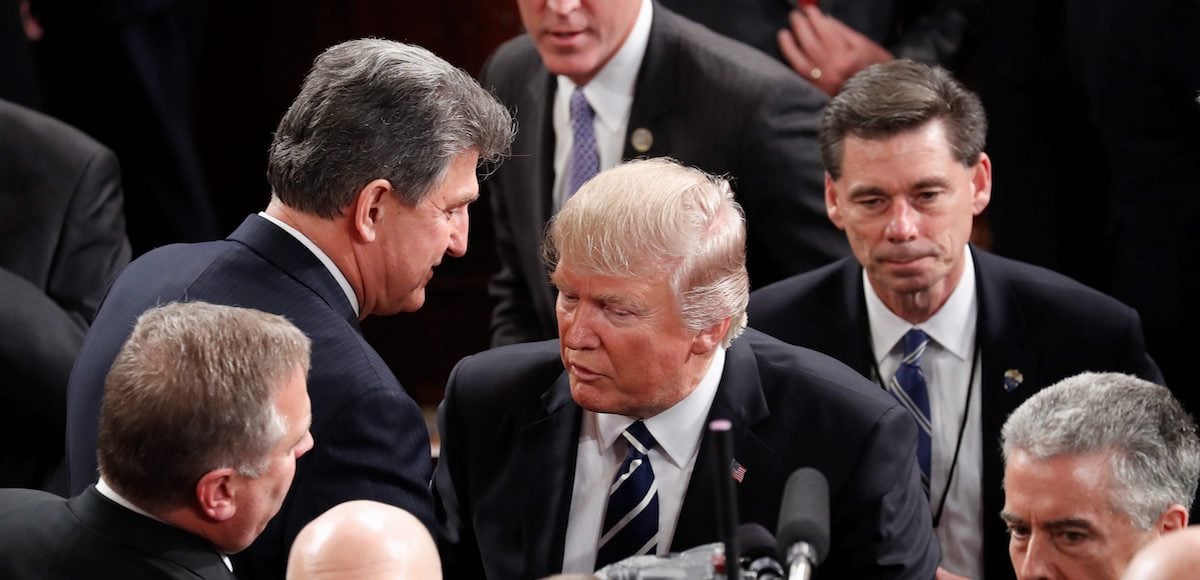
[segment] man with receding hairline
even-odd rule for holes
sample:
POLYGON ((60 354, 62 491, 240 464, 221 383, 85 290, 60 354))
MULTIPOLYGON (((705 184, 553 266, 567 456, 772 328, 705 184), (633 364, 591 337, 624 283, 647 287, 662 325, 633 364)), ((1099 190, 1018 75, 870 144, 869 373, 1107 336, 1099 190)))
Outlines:
POLYGON ((313 432, 320 445, 298 465, 295 489, 259 541, 235 559, 240 578, 278 578, 284 574, 288 547, 303 525, 338 503, 354 499, 370 499, 402 507, 432 528, 433 510, 428 484, 432 471, 429 436, 420 410, 361 332, 361 318, 413 311, 424 305, 426 286, 443 259, 466 253, 470 206, 478 197, 477 167, 504 157, 515 131, 509 113, 468 75, 423 48, 376 38, 339 43, 317 57, 297 96, 281 120, 270 148, 267 170, 272 196, 265 211, 248 217, 227 240, 159 248, 134 261, 113 283, 72 372, 68 397, 68 456, 73 489, 94 481, 96 422, 104 375, 133 318, 151 306, 168 300, 195 299, 247 306, 287 316, 313 340, 313 370, 309 381, 313 410, 313 432))

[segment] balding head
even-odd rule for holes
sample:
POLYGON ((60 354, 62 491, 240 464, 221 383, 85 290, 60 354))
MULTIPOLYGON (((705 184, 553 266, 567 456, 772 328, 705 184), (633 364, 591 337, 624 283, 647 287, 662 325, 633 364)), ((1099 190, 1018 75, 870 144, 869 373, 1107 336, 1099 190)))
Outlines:
POLYGON ((1121 580, 1188 580, 1196 577, 1197 572, 1200 568, 1200 527, 1189 527, 1180 531, 1165 534, 1146 545, 1133 559, 1123 575, 1121 580))
POLYGON ((408 512, 396 507, 368 500, 359 500, 342 503, 327 511, 304 527, 292 545, 287 568, 287 580, 328 580, 351 579, 371 580, 430 579, 441 580, 441 567, 436 546, 423 524, 408 512))

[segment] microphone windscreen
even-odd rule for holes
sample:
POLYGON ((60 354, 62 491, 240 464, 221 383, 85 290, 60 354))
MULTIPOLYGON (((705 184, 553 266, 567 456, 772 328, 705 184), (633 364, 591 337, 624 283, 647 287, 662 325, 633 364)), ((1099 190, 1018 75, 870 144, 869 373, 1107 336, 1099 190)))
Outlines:
POLYGON ((762 525, 755 523, 746 523, 739 526, 736 531, 737 540, 743 557, 751 560, 764 557, 776 558, 776 541, 774 536, 762 525))
POLYGON ((815 469, 806 467, 797 470, 788 478, 782 498, 777 534, 778 550, 782 561, 786 560, 789 549, 798 542, 806 542, 816 550, 814 565, 818 563, 826 556, 829 546, 829 496, 827 483, 823 475, 815 469))

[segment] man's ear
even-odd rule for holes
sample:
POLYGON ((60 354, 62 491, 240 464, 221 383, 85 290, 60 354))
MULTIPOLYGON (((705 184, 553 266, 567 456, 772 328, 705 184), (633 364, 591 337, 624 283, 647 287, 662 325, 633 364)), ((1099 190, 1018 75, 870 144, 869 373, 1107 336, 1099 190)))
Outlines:
POLYGON ((238 489, 241 481, 241 476, 232 468, 220 468, 208 472, 201 477, 196 486, 196 497, 202 513, 206 517, 216 522, 222 522, 234 517, 237 508, 236 503, 238 489))
POLYGON ((716 348, 722 341, 732 322, 732 318, 728 317, 714 324, 710 327, 702 331, 694 338, 691 350, 692 354, 699 355, 704 355, 716 348))
POLYGON ((827 214, 832 223, 839 229, 844 229, 837 198, 836 184, 828 172, 825 172, 825 201, 827 214))
POLYGON ((374 242, 378 234, 381 220, 385 213, 385 204, 393 193, 393 189, 389 181, 384 179, 376 179, 365 185, 357 194, 351 204, 350 211, 350 225, 354 239, 360 243, 369 243, 374 242))
POLYGON ((1154 528, 1160 534, 1167 533, 1184 529, 1188 524, 1188 510, 1179 504, 1172 504, 1162 513, 1154 524, 1154 528))
POLYGON ((974 192, 972 203, 973 215, 977 216, 983 212, 990 202, 992 182, 992 173, 990 159, 986 153, 981 153, 979 161, 975 166, 972 181, 974 192))

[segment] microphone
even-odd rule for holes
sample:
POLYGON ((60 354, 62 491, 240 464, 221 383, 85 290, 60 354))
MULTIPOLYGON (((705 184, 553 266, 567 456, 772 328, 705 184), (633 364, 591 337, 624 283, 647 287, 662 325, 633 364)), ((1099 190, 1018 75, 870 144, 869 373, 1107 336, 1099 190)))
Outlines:
POLYGON ((740 550, 736 528, 738 524, 737 498, 732 476, 730 472, 732 461, 732 423, 725 419, 715 419, 708 424, 709 435, 716 457, 713 473, 716 493, 715 509, 719 533, 724 546, 724 567, 727 578, 741 579, 740 561, 740 550))
POLYGON ((788 478, 782 498, 778 531, 778 552, 788 564, 789 569, 788 580, 807 580, 811 578, 814 569, 829 552, 829 496, 827 483, 823 475, 815 469, 806 467, 797 470, 788 478))
POLYGON ((743 570, 748 574, 744 576, 760 580, 783 580, 785 571, 776 556, 776 538, 763 526, 756 523, 747 523, 739 526, 736 532, 738 543, 742 550, 743 570))

